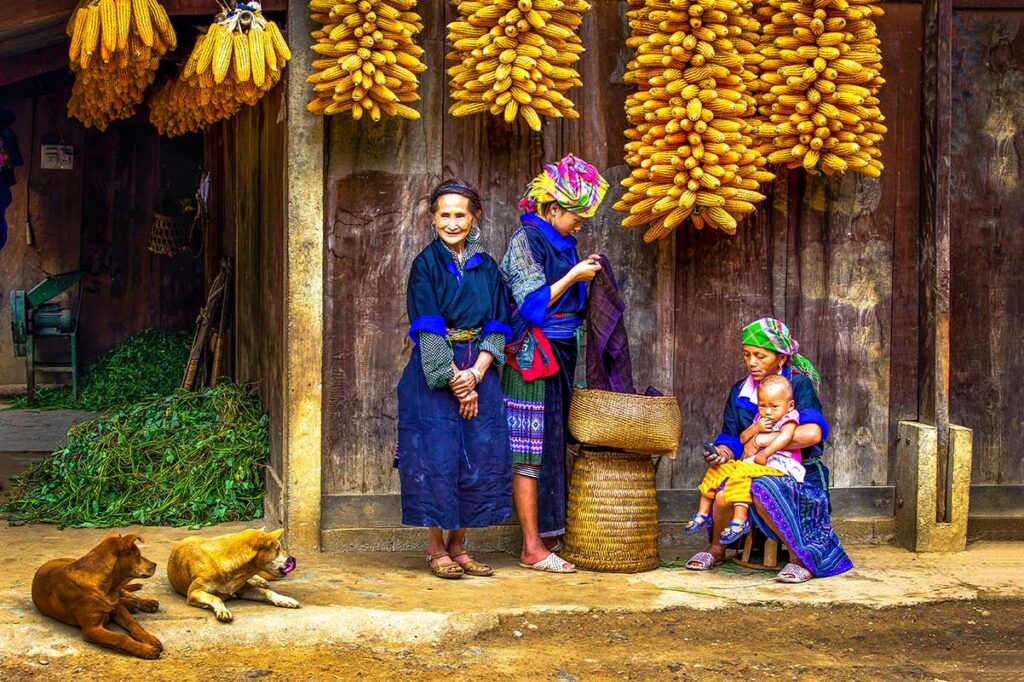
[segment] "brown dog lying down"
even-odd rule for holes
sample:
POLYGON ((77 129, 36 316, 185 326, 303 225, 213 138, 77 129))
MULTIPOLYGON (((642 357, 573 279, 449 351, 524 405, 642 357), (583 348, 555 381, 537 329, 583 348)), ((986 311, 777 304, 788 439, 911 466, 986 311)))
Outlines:
POLYGON ((283 577, 295 568, 295 560, 282 549, 279 539, 284 530, 269 532, 253 529, 210 538, 190 537, 179 542, 172 548, 167 567, 168 580, 177 592, 186 596, 190 605, 213 610, 218 621, 229 622, 234 618, 222 601, 235 597, 248 600, 268 602, 278 607, 297 608, 301 605, 295 600, 269 590, 269 583, 258 574, 262 572, 274 577, 283 577))
POLYGON ((137 535, 110 535, 79 560, 65 558, 49 561, 37 570, 32 583, 32 601, 42 613, 68 625, 80 627, 85 641, 117 649, 141 658, 157 659, 163 648, 161 642, 142 628, 130 614, 138 611, 155 612, 159 606, 156 600, 138 598, 131 593, 141 588, 142 584, 128 584, 132 579, 152 577, 157 565, 143 557, 135 542, 142 539, 137 535), (124 628, 132 637, 106 629, 109 619, 124 628))

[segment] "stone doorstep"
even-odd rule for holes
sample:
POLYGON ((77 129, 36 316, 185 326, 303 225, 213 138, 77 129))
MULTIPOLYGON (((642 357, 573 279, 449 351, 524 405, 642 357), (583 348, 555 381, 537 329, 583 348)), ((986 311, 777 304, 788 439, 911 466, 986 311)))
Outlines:
MULTIPOLYGON (((343 528, 327 529, 322 532, 322 550, 326 552, 345 551, 420 551, 424 543, 423 529, 403 527, 385 528, 343 528)), ((894 538, 895 520, 891 517, 837 519, 834 525, 841 538, 849 544, 890 544, 894 538)), ((515 524, 504 524, 487 528, 470 530, 467 536, 469 545, 484 551, 518 552, 520 547, 519 527, 515 524)), ((659 546, 663 552, 678 548, 683 550, 699 549, 705 545, 702 536, 685 534, 683 522, 664 522, 659 525, 660 534, 659 546)))
MULTIPOLYGON (((423 531, 416 528, 395 527, 391 528, 353 528, 324 530, 322 534, 322 548, 323 552, 358 551, 417 551, 423 548, 423 531)), ((895 517, 870 517, 836 519, 833 525, 843 542, 849 545, 891 545, 895 538, 895 517)), ((968 524, 968 538, 969 542, 988 541, 1024 541, 1024 516, 970 516, 968 524)), ((507 524, 483 529, 472 529, 468 535, 468 545, 487 551, 518 552, 520 545, 518 525, 507 524)), ((684 523, 661 523, 659 545, 663 554, 674 549, 684 550, 701 548, 704 544, 701 537, 684 533, 684 523)))

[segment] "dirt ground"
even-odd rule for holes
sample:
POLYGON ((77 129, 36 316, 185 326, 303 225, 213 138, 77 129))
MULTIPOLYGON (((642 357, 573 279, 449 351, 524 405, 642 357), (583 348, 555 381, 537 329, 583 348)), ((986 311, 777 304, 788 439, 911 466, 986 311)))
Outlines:
POLYGON ((600 614, 503 616, 492 630, 433 646, 403 646, 380 644, 271 647, 231 646, 169 652, 159 661, 141 661, 85 645, 76 654, 58 658, 11 656, 1 660, 4 680, 221 680, 473 680, 707 680, 727 678, 746 680, 841 680, 845 681, 908 680, 1024 680, 1024 600, 980 600, 880 609, 852 606, 822 607, 737 607, 709 613, 686 609, 631 615, 600 614))

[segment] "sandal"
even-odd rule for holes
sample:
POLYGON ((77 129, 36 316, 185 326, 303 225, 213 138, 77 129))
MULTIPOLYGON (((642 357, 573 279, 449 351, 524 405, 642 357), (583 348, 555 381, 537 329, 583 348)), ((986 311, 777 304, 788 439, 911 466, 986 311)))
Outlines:
POLYGON ((730 521, 725 530, 720 534, 719 539, 720 543, 724 545, 731 544, 751 531, 751 524, 749 519, 742 522, 736 521, 730 521))
POLYGON ((693 514, 691 521, 687 523, 684 529, 686 533, 691 534, 706 529, 712 522, 712 516, 709 514, 698 513, 693 514))
POLYGON ((427 556, 427 561, 430 567, 431 572, 437 577, 445 579, 460 579, 464 574, 463 567, 449 557, 450 562, 442 564, 434 564, 433 562, 440 558, 448 556, 447 551, 442 551, 435 554, 427 556))
POLYGON ((524 568, 552 573, 575 573, 577 568, 565 568, 569 563, 553 552, 543 559, 531 565, 520 561, 519 566, 524 568))
POLYGON ((788 563, 777 575, 775 579, 777 582, 796 584, 805 582, 814 577, 810 571, 802 566, 792 563, 788 563))
POLYGON ((686 562, 685 567, 690 570, 707 571, 712 569, 723 562, 707 551, 703 551, 697 553, 686 562))
POLYGON ((493 567, 479 562, 469 556, 468 551, 463 551, 450 557, 462 568, 465 575, 480 577, 489 577, 494 575, 494 571, 493 567), (458 559, 464 556, 468 559, 463 562, 459 562, 458 559))

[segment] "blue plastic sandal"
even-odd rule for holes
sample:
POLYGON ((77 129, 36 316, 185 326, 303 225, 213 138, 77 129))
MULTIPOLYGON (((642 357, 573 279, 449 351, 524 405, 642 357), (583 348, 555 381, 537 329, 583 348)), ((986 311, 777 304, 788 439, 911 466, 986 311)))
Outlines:
POLYGON ((712 523, 712 516, 709 514, 695 513, 684 529, 686 533, 692 534, 705 529, 712 523))
POLYGON ((726 528, 720 535, 719 539, 721 544, 727 545, 731 544, 751 531, 751 524, 749 519, 742 522, 736 521, 731 521, 726 528))

